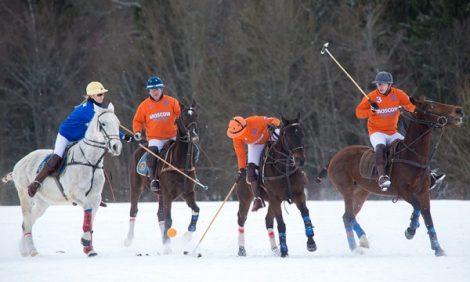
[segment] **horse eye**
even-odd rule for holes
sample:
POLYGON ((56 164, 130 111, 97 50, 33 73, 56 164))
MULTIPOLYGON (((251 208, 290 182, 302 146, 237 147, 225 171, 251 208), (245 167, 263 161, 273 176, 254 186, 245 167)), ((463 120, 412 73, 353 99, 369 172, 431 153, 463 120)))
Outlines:
POLYGON ((104 122, 102 122, 101 125, 102 127, 106 127, 106 123, 104 122))

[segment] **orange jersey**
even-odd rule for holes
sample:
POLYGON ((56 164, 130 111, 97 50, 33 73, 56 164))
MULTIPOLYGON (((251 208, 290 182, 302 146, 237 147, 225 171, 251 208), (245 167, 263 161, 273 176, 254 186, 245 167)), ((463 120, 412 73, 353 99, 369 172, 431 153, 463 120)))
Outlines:
POLYGON ((177 129, 175 121, 179 116, 181 111, 179 103, 175 98, 165 95, 157 102, 149 97, 142 102, 141 102, 135 114, 133 121, 133 129, 134 133, 141 132, 145 127, 147 140, 154 139, 169 139, 175 137, 177 133, 177 129))
POLYGON ((237 156, 238 166, 240 168, 245 168, 247 160, 247 154, 246 150, 245 145, 250 144, 265 144, 269 140, 270 136, 267 127, 269 123, 275 126, 280 126, 280 120, 276 118, 261 116, 252 116, 245 119, 247 123, 246 127, 243 131, 242 135, 236 138, 233 138, 233 145, 237 156))
POLYGON ((399 110, 399 106, 403 107, 406 110, 411 112, 415 110, 415 106, 411 102, 407 94, 403 91, 397 88, 391 87, 390 93, 386 96, 382 94, 377 90, 372 91, 367 95, 371 101, 378 103, 379 109, 375 113, 371 111, 371 106, 368 100, 364 97, 356 109, 356 116, 360 119, 368 118, 368 123, 367 123, 369 135, 379 132, 390 135, 397 132, 397 126, 400 113, 399 110))

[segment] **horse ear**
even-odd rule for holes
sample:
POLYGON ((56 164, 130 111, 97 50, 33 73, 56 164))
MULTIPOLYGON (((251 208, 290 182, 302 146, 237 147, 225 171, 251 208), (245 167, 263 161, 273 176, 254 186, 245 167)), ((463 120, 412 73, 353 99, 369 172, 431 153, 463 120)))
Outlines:
POLYGON ((114 112, 114 105, 111 103, 110 102, 107 108, 109 111, 114 112))
POLYGON ((288 120, 284 118, 285 117, 281 115, 281 124, 284 125, 288 124, 288 120))
POLYGON ((297 114, 297 119, 296 117, 298 123, 300 120, 301 115, 299 111, 297 114))

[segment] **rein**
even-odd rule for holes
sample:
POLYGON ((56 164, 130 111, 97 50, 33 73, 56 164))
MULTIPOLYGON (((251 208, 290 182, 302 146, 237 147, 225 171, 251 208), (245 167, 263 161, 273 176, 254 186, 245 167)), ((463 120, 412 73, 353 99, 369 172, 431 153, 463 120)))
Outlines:
POLYGON ((299 126, 299 123, 292 123, 282 128, 277 141, 268 149, 267 158, 264 167, 269 164, 269 165, 273 165, 276 171, 280 173, 280 175, 266 177, 264 172, 263 175, 263 182, 267 180, 271 181, 273 180, 286 179, 288 188, 288 203, 291 204, 292 194, 292 185, 289 177, 299 170, 299 167, 295 165, 294 157, 293 156, 295 151, 303 149, 303 146, 296 147, 291 149, 285 140, 285 132, 287 128, 295 126, 299 126), (281 149, 276 148, 276 145, 280 143, 281 149), (279 164, 283 165, 284 169, 279 169, 279 164), (276 158, 276 156, 281 156, 280 158, 276 158))
MULTIPOLYGON (((107 112, 103 112, 97 116, 97 125, 98 131, 102 133, 105 138, 105 142, 97 141, 86 138, 82 139, 83 142, 77 142, 73 144, 69 147, 69 151, 74 146, 78 144, 78 147, 85 162, 81 161, 75 161, 73 154, 70 161, 65 164, 68 165, 76 165, 87 166, 92 168, 92 173, 91 178, 90 187, 85 194, 87 197, 93 187, 94 177, 95 172, 99 169, 103 169, 103 165, 104 157, 107 151, 107 150, 111 149, 111 140, 115 139, 119 139, 119 135, 108 134, 102 125, 100 121, 100 117, 105 114, 112 112, 105 111, 107 112), (96 162, 92 162, 88 160, 83 147, 82 148, 82 144, 92 147, 100 149, 103 151, 101 155, 96 162)), ((56 181, 62 193, 66 200, 68 200, 63 191, 64 191, 63 187, 58 177, 57 177, 56 181)))
POLYGON ((436 117, 436 121, 431 121, 420 119, 413 117, 411 113, 407 112, 403 112, 403 117, 415 123, 425 125, 430 127, 409 144, 401 143, 404 147, 404 148, 395 153, 398 155, 406 150, 411 152, 419 158, 426 159, 424 164, 420 164, 419 162, 403 159, 393 159, 392 162, 395 163, 402 163, 414 166, 423 169, 429 168, 431 162, 436 152, 439 145, 444 132, 444 126, 448 123, 448 119, 444 116, 440 116, 423 110, 418 109, 417 112, 436 117), (440 129, 440 133, 438 139, 433 148, 429 157, 421 155, 412 148, 412 144, 413 145, 436 129, 440 129))

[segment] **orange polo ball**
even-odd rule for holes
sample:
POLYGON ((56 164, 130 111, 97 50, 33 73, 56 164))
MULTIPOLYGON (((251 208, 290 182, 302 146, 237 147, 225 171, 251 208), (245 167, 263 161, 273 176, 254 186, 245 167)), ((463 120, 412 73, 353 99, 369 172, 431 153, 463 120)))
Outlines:
POLYGON ((176 236, 177 232, 176 229, 172 228, 171 228, 167 230, 167 236, 171 238, 176 236))

